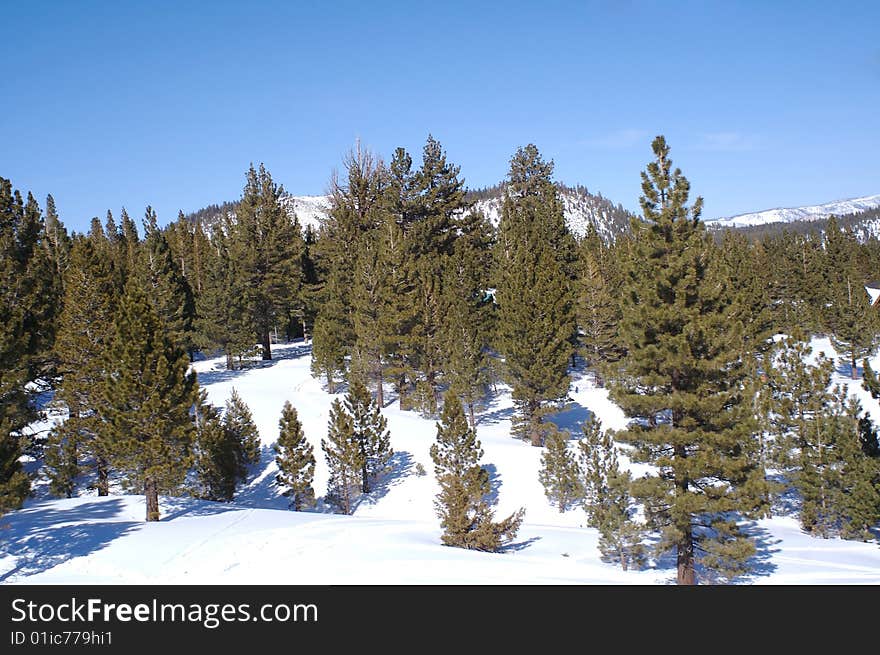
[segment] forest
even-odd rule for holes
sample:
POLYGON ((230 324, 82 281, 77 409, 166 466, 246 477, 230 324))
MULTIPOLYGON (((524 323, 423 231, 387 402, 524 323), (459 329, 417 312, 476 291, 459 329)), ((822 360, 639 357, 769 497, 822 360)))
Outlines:
POLYGON ((159 495, 185 495, 228 503, 259 453, 259 438, 247 404, 234 394, 223 408, 210 405, 191 364, 201 357, 222 355, 230 371, 273 359, 273 345, 301 338, 311 345, 311 372, 330 393, 346 393, 334 402, 320 454, 306 440, 294 406, 285 404, 274 449, 279 479, 293 511, 308 510, 316 501, 312 481, 317 456, 324 456, 332 473, 327 499, 344 515, 387 469, 392 453, 382 409, 391 405, 438 420, 436 442, 431 450, 444 545, 495 552, 515 538, 523 512, 495 518, 475 418, 496 384, 510 385, 515 408, 511 436, 542 450, 540 480, 550 501, 561 509, 580 504, 600 536, 602 555, 625 569, 641 567, 649 551, 674 553, 678 584, 695 584, 697 564, 729 579, 741 574, 756 549, 740 520, 769 516, 781 495, 797 494, 801 528, 814 536, 875 541, 880 514, 880 445, 874 420, 831 376, 839 370, 880 399, 880 382, 867 361, 878 345, 878 312, 864 286, 880 271, 880 241, 855 231, 851 216, 807 228, 714 232, 701 220, 702 201, 673 162, 664 136, 655 138, 641 179, 640 216, 616 215, 630 225, 609 242, 593 226, 581 237, 569 230, 553 165, 530 143, 512 154, 497 226, 473 206, 496 190, 470 190, 439 142, 429 135, 418 163, 401 147, 386 159, 356 145, 330 183, 331 206, 319 229, 303 228, 284 203, 285 190, 262 164, 248 167, 240 199, 161 224, 150 206, 138 223, 125 209, 93 220, 87 233, 69 233, 50 194, 42 204, 0 177, 0 515, 20 508, 32 485, 21 458, 34 457, 59 498, 90 492, 104 497, 118 488, 145 495, 147 521, 160 520, 159 495), (566 404, 573 367, 587 367, 631 420, 625 430, 610 430, 591 419, 574 435, 549 420, 566 404), (26 432, 49 402, 66 409, 68 418, 44 435, 26 432), (842 359, 834 360, 809 352, 815 335, 828 335, 842 359), (621 449, 651 472, 636 477, 617 461, 621 449))

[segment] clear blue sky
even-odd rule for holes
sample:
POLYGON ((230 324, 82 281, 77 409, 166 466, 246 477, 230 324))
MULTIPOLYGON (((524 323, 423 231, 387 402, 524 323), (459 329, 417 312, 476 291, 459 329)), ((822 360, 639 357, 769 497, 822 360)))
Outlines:
POLYGON ((639 173, 651 158, 650 140, 665 133, 675 161, 705 200, 704 218, 880 193, 880 3, 799 1, 595 2, 292 2, 129 2, 0 0, 3 34, 0 43, 0 175, 43 200, 51 191, 67 226, 83 231, 91 216, 126 207, 139 220, 147 203, 155 207, 163 224, 185 211, 240 196, 248 163, 262 161, 287 191, 318 195, 356 138, 387 159, 397 145, 407 148, 417 162, 429 131, 440 141, 470 187, 486 186, 504 178, 514 149, 532 141, 556 166, 556 178, 570 184, 580 183, 629 208, 638 209, 639 173))

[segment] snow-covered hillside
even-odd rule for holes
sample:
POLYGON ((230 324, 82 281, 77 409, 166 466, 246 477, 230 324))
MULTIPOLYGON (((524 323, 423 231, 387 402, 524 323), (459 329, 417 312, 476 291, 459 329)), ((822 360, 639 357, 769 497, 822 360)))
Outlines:
MULTIPOLYGON (((561 513, 549 504, 538 481, 541 450, 509 436, 512 405, 509 389, 501 387, 478 417, 478 434, 485 452, 481 463, 489 469, 499 517, 525 506, 525 520, 515 543, 504 553, 481 553, 442 546, 433 501, 436 490, 429 450, 435 436, 435 420, 399 410, 394 402, 384 408, 394 447, 393 472, 357 506, 353 516, 335 515, 320 503, 315 511, 293 513, 272 483, 276 469, 272 449, 284 400, 294 403, 317 456, 316 494, 325 494, 328 471, 320 448, 333 398, 309 373, 310 346, 302 342, 276 347, 274 362, 255 362, 250 370, 228 372, 219 358, 194 364, 213 404, 222 405, 235 387, 251 408, 263 442, 262 460, 231 504, 164 497, 161 522, 145 524, 142 496, 81 497, 59 501, 47 496, 44 481, 23 509, 7 515, 0 545, 0 581, 11 583, 135 583, 448 584, 669 584, 675 580, 674 560, 654 562, 646 570, 626 572, 599 559, 597 530, 586 527, 584 511, 576 508, 561 513)), ((799 530, 796 515, 782 515, 750 524, 759 549, 750 575, 740 581, 749 584, 880 584, 880 549, 874 544, 808 537, 799 530)), ((594 412, 608 428, 623 428, 627 419, 602 388, 596 388, 589 373, 575 372, 568 404, 553 419, 576 435, 582 422, 594 412)), ((880 405, 856 384, 851 388, 874 417, 880 417, 880 405)), ((834 354, 828 339, 816 339, 813 350, 834 354)), ((841 367, 834 380, 848 383, 848 369, 841 367)), ((630 465, 637 475, 644 468, 630 465)))
POLYGON ((728 227, 747 227, 782 222, 787 223, 797 221, 813 221, 827 218, 831 216, 841 216, 860 212, 880 207, 880 194, 851 199, 835 201, 819 205, 790 208, 779 208, 744 214, 731 217, 706 220, 708 226, 717 228, 728 227))
MULTIPOLYGON (((590 224, 594 225, 598 233, 606 242, 629 229, 628 215, 620 206, 616 206, 600 195, 593 195, 581 187, 574 188, 560 187, 559 192, 563 203, 566 222, 573 233, 580 238, 585 234, 590 224)), ((302 227, 310 226, 316 230, 325 218, 330 207, 330 197, 325 195, 307 196, 285 195, 282 200, 289 212, 294 213, 302 227)), ((474 208, 483 212, 492 223, 497 226, 501 215, 502 196, 500 189, 496 195, 475 201, 474 208)), ((217 214, 204 210, 199 210, 198 214, 204 216, 207 224, 217 219, 217 214)), ((223 212, 229 204, 224 204, 216 209, 223 212)))

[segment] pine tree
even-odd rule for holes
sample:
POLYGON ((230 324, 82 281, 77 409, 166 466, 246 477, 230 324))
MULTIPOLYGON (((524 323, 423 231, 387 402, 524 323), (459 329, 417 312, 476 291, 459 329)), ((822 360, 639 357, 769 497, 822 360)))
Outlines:
POLYGON ((111 430, 106 439, 112 466, 124 474, 126 483, 130 488, 143 490, 146 500, 146 521, 159 521, 159 492, 172 492, 179 488, 191 463, 191 449, 194 425, 189 413, 198 398, 195 372, 188 372, 189 360, 185 352, 176 341, 168 336, 166 327, 136 278, 132 277, 127 284, 116 314, 114 339, 104 361, 108 371, 103 389, 98 413, 110 422, 111 430))
POLYGON ((446 357, 445 370, 450 387, 467 407, 469 422, 472 429, 476 427, 475 414, 476 406, 484 394, 492 375, 488 351, 488 347, 494 324, 494 305, 487 291, 490 285, 488 277, 491 267, 491 252, 494 237, 492 227, 481 213, 469 212, 458 221, 459 231, 447 269, 444 328, 446 357))
POLYGON ((827 289, 824 306, 824 324, 831 333, 834 347, 849 360, 852 380, 858 380, 857 361, 872 354, 877 344, 879 326, 876 312, 864 288, 864 281, 859 272, 856 258, 858 245, 855 236, 849 231, 841 232, 835 219, 830 217, 826 232, 826 267, 825 285, 827 289))
POLYGON ((223 418, 224 429, 228 431, 238 446, 239 459, 242 470, 246 470, 246 466, 259 463, 261 455, 261 444, 259 432, 255 424, 250 409, 234 387, 226 403, 223 418))
POLYGON ((202 497, 211 500, 228 502, 233 500, 237 485, 246 479, 249 466, 259 461, 260 455, 259 433, 254 423, 249 409, 234 388, 222 414, 215 408, 208 404, 203 394, 197 406, 196 467, 200 482, 202 497))
POLYGON ((582 499, 584 491, 581 481, 581 472, 574 454, 568 447, 569 434, 567 431, 551 430, 545 440, 545 449, 541 457, 541 469, 539 473, 539 480, 543 486, 548 500, 558 508, 561 513, 577 502, 582 499))
POLYGON ((357 438, 352 417, 345 409, 338 399, 333 401, 330 411, 327 440, 322 439, 322 447, 329 470, 329 476, 326 499, 345 514, 351 514, 361 486, 361 474, 365 465, 363 449, 357 438))
POLYGON ((230 236, 230 254, 241 263, 247 301, 248 315, 255 333, 262 345, 262 359, 271 360, 271 331, 282 321, 287 324, 294 309, 301 307, 302 261, 304 245, 300 228, 295 216, 291 219, 281 201, 285 190, 274 182, 262 163, 257 171, 251 164, 246 176, 246 183, 237 211, 237 218, 230 236))
POLYGON ((46 456, 53 494, 69 496, 73 495, 75 479, 80 473, 80 461, 86 462, 95 473, 98 496, 106 496, 109 492, 109 457, 104 436, 108 429, 106 421, 94 411, 101 399, 101 388, 107 374, 105 357, 114 338, 114 309, 118 301, 112 263, 100 257, 91 240, 78 237, 73 241, 69 256, 69 264, 64 277, 64 296, 55 346, 58 371, 62 378, 55 397, 67 406, 69 418, 50 433, 46 456))
POLYGON ((738 530, 736 513, 752 517, 761 507, 760 483, 755 420, 743 391, 748 370, 742 352, 744 330, 736 297, 724 278, 715 249, 700 220, 702 198, 688 208, 689 183, 678 168, 673 170, 666 141, 661 135, 651 143, 656 157, 642 177, 644 223, 633 219, 632 258, 627 259, 622 291, 621 340, 627 351, 612 376, 612 397, 628 415, 637 419, 618 437, 635 445, 634 460, 656 465, 658 472, 633 481, 633 495, 644 501, 649 525, 662 530, 658 550, 674 549, 677 557, 677 583, 695 584, 697 555, 704 552, 703 564, 729 579, 742 571, 755 547, 749 537, 738 530))
POLYGON ((225 427, 219 410, 207 402, 206 394, 202 389, 196 408, 196 432, 194 448, 194 458, 195 468, 198 479, 198 497, 211 501, 229 502, 233 500, 238 481, 244 477, 240 445, 234 434, 225 427))
POLYGON ((256 341, 248 317, 244 286, 246 282, 241 271, 241 263, 230 255, 227 233, 231 225, 227 224, 215 226, 207 255, 206 270, 202 291, 198 297, 196 330, 200 347, 209 349, 220 348, 226 356, 226 369, 235 370, 235 359, 248 354, 256 341))
POLYGON ((312 372, 317 377, 325 377, 329 390, 333 392, 337 374, 344 378, 347 373, 348 359, 356 342, 353 296, 357 273, 357 257, 365 237, 377 227, 381 187, 378 183, 380 166, 369 151, 361 150, 359 143, 356 149, 347 155, 344 161, 347 177, 341 182, 335 174, 331 180, 330 207, 327 220, 322 223, 315 252, 320 278, 324 281, 319 296, 319 307, 315 320, 312 372))
POLYGON ((533 445, 540 446, 543 440, 541 420, 549 404, 566 397, 569 387, 568 364, 571 358, 575 333, 574 297, 571 288, 571 268, 574 256, 573 240, 565 225, 562 206, 551 178, 553 163, 543 161, 534 145, 519 149, 512 159, 509 180, 502 208, 496 266, 501 273, 497 292, 498 314, 496 342, 499 353, 504 356, 506 376, 513 389, 513 397, 518 411, 514 428, 519 436, 528 437, 533 445))
POLYGON ((193 327, 195 315, 195 305, 192 291, 173 255, 165 235, 158 227, 156 212, 147 206, 144 222, 145 237, 141 251, 138 274, 145 289, 149 290, 150 298, 167 327, 170 337, 178 342, 192 357, 195 347, 195 337, 193 327))
POLYGON ((435 501, 435 508, 444 531, 441 540, 445 545, 485 551, 497 551, 506 543, 514 539, 524 516, 523 508, 499 522, 495 522, 493 510, 487 498, 490 488, 488 471, 479 465, 483 450, 474 430, 469 428, 460 402, 453 393, 447 393, 440 421, 437 425, 437 438, 430 451, 440 492, 435 501))
POLYGON ((423 149, 422 166, 412 176, 409 190, 412 200, 404 227, 409 253, 409 269, 407 277, 413 284, 411 312, 416 316, 409 333, 408 344, 413 369, 418 375, 416 388, 421 407, 431 413, 436 409, 439 382, 447 361, 444 345, 450 340, 446 337, 443 304, 447 294, 444 285, 458 233, 456 217, 467 209, 463 180, 459 179, 460 167, 449 162, 439 142, 429 135, 423 149))
POLYGON ((362 492, 369 493, 371 489, 371 482, 386 472, 393 453, 390 444, 390 434, 387 428, 387 420, 381 415, 379 406, 374 401, 367 387, 357 379, 353 379, 343 405, 345 410, 351 417, 351 422, 354 433, 354 439, 359 445, 361 452, 360 460, 361 464, 360 481, 362 492))
POLYGON ((279 470, 275 483, 284 488, 284 494, 289 496, 294 510, 300 511, 313 505, 315 501, 315 493, 312 487, 316 462, 311 444, 306 440, 295 408, 287 401, 284 406, 279 424, 279 437, 274 449, 276 455, 275 460, 279 470))
POLYGON ((610 268, 612 263, 606 249, 594 227, 591 223, 586 235, 579 245, 580 276, 577 287, 577 323, 580 328, 580 348, 589 365, 594 368, 600 382, 602 378, 601 371, 606 363, 617 360, 622 353, 618 341, 618 325, 620 318, 620 306, 610 268))
POLYGON ((645 552, 643 544, 644 527, 635 520, 633 501, 630 491, 632 481, 629 472, 620 470, 615 447, 610 434, 601 428, 601 422, 593 416, 582 427, 584 438, 579 444, 580 458, 580 469, 584 474, 583 490, 584 508, 587 514, 589 525, 600 530, 599 548, 604 558, 618 562, 625 571, 634 566, 639 567, 643 563, 645 552))
POLYGON ((26 206, 18 190, 13 191, 10 180, 0 177, 0 515, 19 507, 29 493, 30 481, 19 462, 23 451, 23 428, 38 416, 32 401, 32 393, 26 385, 36 380, 45 360, 46 349, 52 346, 52 313, 59 305, 54 298, 43 295, 49 282, 44 275, 48 258, 40 256, 40 236, 43 231, 39 209, 29 193, 26 206))

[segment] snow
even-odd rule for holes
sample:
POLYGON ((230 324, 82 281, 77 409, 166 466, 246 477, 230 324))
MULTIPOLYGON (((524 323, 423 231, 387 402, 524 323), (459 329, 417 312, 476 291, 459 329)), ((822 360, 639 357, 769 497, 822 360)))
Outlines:
POLYGON ((710 227, 745 227, 780 222, 807 221, 824 219, 833 215, 840 216, 864 211, 880 207, 880 195, 873 195, 853 199, 841 200, 819 205, 791 208, 778 208, 706 221, 710 227))
MULTIPOLYGON (((674 563, 664 560, 642 571, 626 571, 599 559, 596 530, 586 527, 583 509, 573 508, 561 513, 547 501, 538 479, 541 450, 509 436, 512 405, 509 389, 500 385, 478 417, 478 435, 485 453, 480 462, 489 469, 499 518, 525 506, 525 520, 515 543, 503 553, 482 553, 443 546, 433 504, 437 490, 429 449, 435 437, 435 418, 399 410, 389 387, 384 411, 392 437, 394 472, 348 516, 337 515, 321 504, 313 511, 293 513, 272 483, 276 472, 271 446, 277 438, 280 410, 287 399, 296 407, 317 458, 315 486, 318 497, 325 493, 328 473, 320 446, 333 398, 310 373, 310 346, 302 342, 275 346, 273 362, 255 362, 248 370, 227 372, 219 358, 194 363, 211 402, 222 406, 234 386, 251 409, 262 438, 263 456, 232 504, 163 497, 161 522, 145 524, 143 497, 85 495, 70 499, 50 499, 43 485, 25 507, 0 519, 7 525, 0 548, 0 582, 71 584, 86 583, 381 584, 669 584, 675 581, 674 563), (427 475, 416 473, 420 463, 427 475)), ((749 524, 759 548, 752 573, 739 581, 748 584, 880 584, 880 549, 874 544, 811 537, 801 532, 795 516, 779 516, 749 524)), ((569 401, 552 419, 576 438, 583 422, 592 412, 610 429, 622 429, 627 416, 610 400, 607 389, 596 387, 591 375, 579 370, 574 374, 569 401)), ((880 406, 856 383, 849 386, 875 418, 880 416, 880 406)), ((814 353, 834 354, 829 339, 814 339, 814 353)), ((834 381, 848 382, 848 368, 842 362, 834 381)), ((645 464, 629 466, 637 474, 646 470, 645 464)), ((623 449, 621 462, 630 465, 623 449)))
MULTIPOLYGON (((590 224, 594 224, 600 236, 608 242, 620 231, 620 226, 615 225, 607 207, 602 203, 603 199, 573 190, 560 192, 566 223, 573 234, 580 238, 585 235, 590 224)), ((322 222, 326 220, 331 205, 330 196, 299 196, 288 195, 282 198, 288 210, 295 213, 300 224, 304 228, 308 225, 317 230, 322 222)), ((474 209, 483 213, 492 224, 497 226, 500 220, 502 203, 501 196, 477 201, 474 205, 474 209)))

